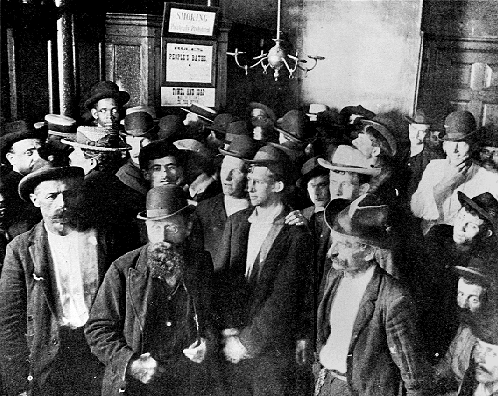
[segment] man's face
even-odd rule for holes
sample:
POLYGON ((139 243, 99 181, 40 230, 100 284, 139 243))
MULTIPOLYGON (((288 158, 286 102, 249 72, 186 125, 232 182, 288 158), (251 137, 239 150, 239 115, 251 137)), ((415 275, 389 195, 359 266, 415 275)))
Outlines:
POLYGON ((472 354, 476 367, 475 377, 478 382, 486 384, 496 382, 498 381, 498 345, 490 344, 478 339, 472 354))
POLYGON ((461 245, 471 245, 476 242, 478 236, 483 229, 485 221, 477 216, 470 213, 463 206, 458 213, 454 221, 453 230, 453 239, 456 244, 461 245))
POLYGON ((363 271, 370 267, 373 256, 373 248, 365 244, 359 242, 356 238, 334 232, 332 238, 332 243, 330 248, 328 254, 332 261, 332 265, 334 269, 352 273, 362 272, 363 271))
POLYGON ((275 182, 271 176, 268 168, 261 166, 254 166, 247 176, 247 188, 252 206, 257 206, 266 207, 272 204, 276 201, 275 182))
POLYGON ((366 133, 360 132, 356 138, 352 141, 352 145, 355 147, 368 159, 372 158, 374 155, 374 147, 372 142, 370 138, 366 133))
POLYGON ((75 220, 76 211, 78 204, 81 182, 80 178, 65 178, 58 180, 49 180, 41 182, 30 196, 35 207, 39 207, 43 218, 48 227, 60 225, 73 224, 75 220))
POLYGON ((9 162, 12 166, 13 170, 24 175, 30 174, 36 161, 40 159, 38 152, 38 150, 41 146, 40 139, 24 139, 14 143, 9 153, 7 153, 6 157, 9 162))
POLYGON ((111 127, 113 119, 115 119, 117 123, 119 120, 119 108, 117 103, 114 98, 103 98, 98 101, 95 108, 91 109, 92 116, 96 119, 98 125, 102 127, 111 127))
POLYGON ((357 198, 361 195, 360 191, 360 187, 358 175, 354 173, 350 172, 346 172, 330 170, 329 175, 329 181, 330 199, 332 200, 338 198, 346 199, 352 201, 357 198))
POLYGON ((165 242, 174 246, 183 243, 190 233, 192 225, 192 221, 187 220, 185 216, 181 214, 179 214, 160 220, 147 220, 146 222, 147 232, 149 243, 154 244, 165 242))
POLYGON ((480 153, 480 159, 482 162, 482 166, 488 170, 492 172, 498 173, 498 147, 485 146, 481 148, 480 153))
POLYGON ((130 157, 134 164, 139 165, 139 154, 141 149, 146 146, 150 143, 150 140, 146 137, 145 137, 126 136, 126 143, 130 145, 131 146, 131 150, 129 150, 129 153, 130 157))
POLYGON ((329 177, 326 175, 321 175, 312 178, 308 181, 307 186, 308 195, 314 206, 319 207, 325 207, 330 200, 329 181, 329 177))
POLYGON ((469 158, 470 150, 470 145, 466 142, 461 142, 443 141, 443 149, 445 152, 448 160, 451 164, 455 166, 461 163, 469 158))
POLYGON ((419 124, 409 124, 409 139, 411 144, 414 145, 418 145, 423 144, 428 131, 429 131, 430 127, 429 125, 419 124))
POLYGON ((221 165, 220 178, 224 195, 231 196, 235 198, 242 198, 245 196, 245 192, 247 181, 245 170, 245 164, 243 160, 230 156, 225 156, 221 165))
POLYGON ((485 289, 483 286, 466 282, 464 278, 459 278, 458 285, 458 291, 457 300, 458 306, 462 309, 470 311, 473 314, 477 312, 481 307, 483 298, 485 293, 485 289))
POLYGON ((144 174, 145 179, 150 182, 150 188, 168 184, 181 184, 183 177, 183 172, 182 167, 177 164, 177 159, 172 156, 167 156, 162 158, 151 160, 149 160, 149 165, 148 169, 144 174))

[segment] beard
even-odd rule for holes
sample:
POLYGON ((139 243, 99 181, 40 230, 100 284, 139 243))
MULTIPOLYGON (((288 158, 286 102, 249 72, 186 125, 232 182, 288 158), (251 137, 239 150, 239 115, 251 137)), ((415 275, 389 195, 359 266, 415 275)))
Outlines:
POLYGON ((157 243, 149 244, 147 251, 147 266, 148 266, 152 277, 158 278, 165 281, 169 284, 176 281, 183 274, 184 262, 183 255, 172 245, 166 242, 159 242, 157 243))
POLYGON ((458 310, 458 314, 459 318, 461 324, 466 325, 472 325, 475 319, 475 314, 474 314, 468 309, 463 308, 459 308, 458 310))

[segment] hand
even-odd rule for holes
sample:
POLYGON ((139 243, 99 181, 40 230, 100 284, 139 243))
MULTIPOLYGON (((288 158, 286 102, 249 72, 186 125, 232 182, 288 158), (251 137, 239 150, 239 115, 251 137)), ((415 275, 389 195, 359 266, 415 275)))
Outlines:
POLYGON ((202 337, 199 342, 199 340, 191 344, 188 349, 183 349, 183 352, 186 357, 190 360, 196 363, 200 363, 204 360, 206 353, 207 346, 206 344, 206 340, 202 337))
POLYGON ((224 339, 225 346, 224 348, 224 352, 226 359, 232 363, 237 364, 241 360, 247 357, 247 350, 241 342, 238 336, 229 336, 224 339))
POLYGON ((469 159, 465 159, 465 160, 458 164, 454 166, 453 165, 449 167, 449 171, 445 175, 441 181, 441 183, 449 187, 457 187, 463 182, 472 163, 469 159))
POLYGON ((159 365, 157 361, 148 353, 144 353, 137 359, 130 362, 127 369, 127 373, 144 384, 149 384, 159 371, 159 365))
POLYGON ((301 339, 296 341, 296 350, 295 355, 296 363, 299 365, 303 365, 307 363, 308 361, 308 357, 307 357, 309 346, 309 341, 305 339, 301 339))
POLYGON ((299 226, 308 225, 308 221, 299 210, 294 210, 288 214, 284 220, 285 224, 292 225, 297 225, 299 226))

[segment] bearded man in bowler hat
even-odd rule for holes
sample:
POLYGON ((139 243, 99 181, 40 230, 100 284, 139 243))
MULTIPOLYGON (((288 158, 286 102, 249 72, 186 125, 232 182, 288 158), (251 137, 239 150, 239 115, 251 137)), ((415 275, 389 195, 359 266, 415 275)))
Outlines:
POLYGON ((209 333, 210 283, 212 271, 212 263, 208 252, 194 250, 188 241, 192 226, 191 214, 194 208, 189 205, 181 188, 173 184, 152 188, 147 195, 146 211, 139 213, 138 218, 145 221, 147 229, 148 244, 121 257, 113 263, 106 275, 94 304, 85 332, 92 351, 106 366, 102 395, 109 396, 125 393, 129 395, 190 395, 195 396, 205 394, 207 388, 206 361, 209 333))
POLYGON ((7 247, 0 285, 0 354, 4 384, 9 395, 29 394, 34 395, 94 395, 99 393, 103 368, 91 353, 85 340, 83 330, 99 286, 109 265, 117 255, 113 250, 114 240, 109 233, 94 227, 83 227, 78 220, 78 209, 81 198, 80 190, 83 180, 83 169, 76 167, 54 167, 47 165, 24 177, 19 186, 19 194, 24 200, 32 202, 41 212, 43 220, 29 231, 16 237, 7 247))
POLYGON ((325 218, 331 230, 332 244, 329 252, 332 262, 332 267, 326 277, 323 297, 318 308, 317 319, 317 350, 319 354, 320 369, 317 375, 315 395, 326 396, 343 396, 398 395, 400 384, 404 385, 407 395, 430 395, 428 389, 431 383, 421 348, 421 339, 416 327, 416 314, 414 301, 398 281, 380 268, 375 259, 377 249, 390 247, 391 239, 387 206, 378 203, 369 195, 363 196, 349 204, 345 199, 334 200, 326 207, 325 218))

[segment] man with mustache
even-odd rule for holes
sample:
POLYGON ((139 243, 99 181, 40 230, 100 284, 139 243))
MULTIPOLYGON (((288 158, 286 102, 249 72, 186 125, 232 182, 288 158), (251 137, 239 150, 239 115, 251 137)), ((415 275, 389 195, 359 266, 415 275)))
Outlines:
POLYGON ((113 254, 114 241, 108 233, 93 227, 83 228, 78 220, 78 209, 84 170, 78 167, 54 167, 49 164, 34 171, 22 179, 19 186, 19 195, 40 209, 43 220, 29 231, 16 237, 7 247, 0 285, 0 353, 4 384, 8 395, 30 394, 35 395, 94 395, 100 392, 103 368, 90 351, 84 337, 83 330, 100 283, 110 263, 117 255, 113 254))
POLYGON ((85 333, 92 351, 106 367, 102 395, 118 395, 124 392, 128 395, 206 395, 208 385, 206 355, 208 346, 210 294, 210 283, 212 272, 212 263, 208 252, 195 250, 188 239, 192 229, 191 214, 194 208, 189 205, 181 188, 173 184, 152 188, 147 194, 146 211, 141 212, 137 217, 146 221, 148 244, 121 257, 112 264, 106 275, 92 309, 85 333))
POLYGON ((164 140, 160 140, 151 143, 141 149, 139 156, 139 163, 145 179, 149 183, 149 188, 153 188, 161 185, 174 184, 181 186, 184 184, 183 156, 180 150, 173 144, 164 140))
POLYGON ((430 380, 421 348, 421 338, 417 329, 415 303, 398 281, 380 268, 375 258, 378 248, 389 247, 392 237, 388 219, 388 206, 379 204, 372 196, 363 196, 349 204, 348 200, 338 199, 330 202, 325 211, 325 219, 331 230, 332 244, 329 252, 332 262, 332 267, 326 276, 324 294, 317 311, 317 349, 320 366, 317 376, 315 395, 324 396, 350 396, 397 395, 402 382, 407 395, 429 395, 430 380))

